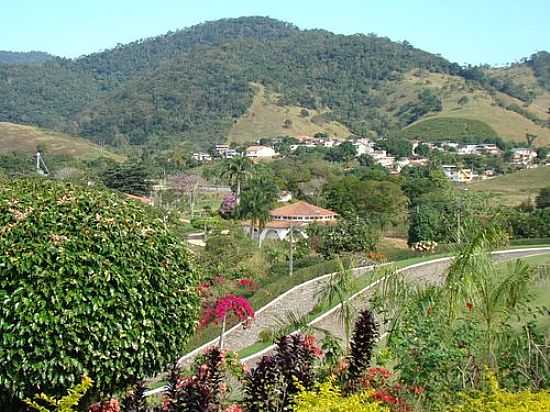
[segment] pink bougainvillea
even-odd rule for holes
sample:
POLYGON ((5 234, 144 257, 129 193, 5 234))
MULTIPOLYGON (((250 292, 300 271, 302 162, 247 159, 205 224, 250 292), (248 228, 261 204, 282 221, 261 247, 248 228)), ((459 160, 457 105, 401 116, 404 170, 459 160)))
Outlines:
POLYGON ((227 407, 224 412, 244 412, 244 411, 239 405, 235 404, 234 404, 227 407))
POLYGON ((204 309, 202 318, 200 322, 201 326, 205 326, 213 321, 220 322, 227 316, 232 313, 241 321, 246 321, 254 317, 255 315, 253 308, 247 299, 241 296, 230 294, 218 299, 213 305, 208 306, 204 309))
POLYGON ((256 282, 252 279, 246 278, 242 278, 238 280, 238 283, 241 288, 245 288, 251 290, 258 288, 256 282))

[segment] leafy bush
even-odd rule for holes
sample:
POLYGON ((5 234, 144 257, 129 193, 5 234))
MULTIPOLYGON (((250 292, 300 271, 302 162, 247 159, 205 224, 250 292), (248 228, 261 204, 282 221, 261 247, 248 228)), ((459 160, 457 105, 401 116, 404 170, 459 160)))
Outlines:
POLYGON ((546 412, 550 411, 550 391, 534 392, 530 391, 510 392, 499 389, 497 379, 493 376, 489 376, 489 387, 487 392, 478 392, 471 394, 462 394, 464 401, 460 404, 450 409, 449 412, 531 412, 533 411, 546 412))
POLYGON ((0 337, 0 404, 35 393, 37 389, 54 394, 61 394, 65 387, 76 384, 84 373, 93 376, 96 383, 93 389, 104 393, 127 386, 140 378, 159 372, 175 357, 181 354, 181 349, 195 328, 199 305, 196 289, 198 274, 182 240, 173 235, 152 211, 135 202, 129 202, 112 193, 92 190, 45 180, 24 179, 0 184, 0 337))
POLYGON ((43 393, 37 394, 35 395, 34 400, 26 399, 25 402, 29 407, 39 412, 47 412, 51 411, 64 412, 71 412, 75 411, 79 403, 86 393, 93 385, 93 381, 88 377, 84 376, 81 382, 71 389, 69 389, 68 394, 59 399, 56 399, 43 393))
POLYGON ((201 364, 193 375, 181 377, 173 374, 171 378, 175 378, 175 382, 171 382, 163 410, 167 412, 218 412, 221 408, 224 397, 224 357, 222 352, 218 348, 213 348, 204 354, 201 364))
POLYGON ((367 392, 361 392, 348 396, 344 396, 339 388, 329 381, 317 385, 314 390, 303 390, 296 395, 294 399, 293 412, 380 412, 389 411, 389 409, 372 400, 367 392))
POLYGON ((308 339, 300 335, 291 335, 280 338, 274 355, 265 356, 261 359, 256 368, 252 369, 245 380, 244 389, 244 404, 248 412, 267 412, 283 410, 289 405, 292 395, 296 394, 302 388, 310 389, 314 382, 313 363, 320 350, 308 339))

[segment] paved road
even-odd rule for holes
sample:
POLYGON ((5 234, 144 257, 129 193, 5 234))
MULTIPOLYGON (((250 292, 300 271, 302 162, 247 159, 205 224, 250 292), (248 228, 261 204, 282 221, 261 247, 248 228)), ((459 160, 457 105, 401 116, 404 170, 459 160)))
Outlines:
MULTIPOLYGON (((318 301, 317 296, 330 277, 330 274, 304 283, 290 290, 256 312, 256 320, 249 329, 243 329, 241 325, 237 325, 226 332, 225 341, 225 348, 232 351, 239 351, 257 342, 261 331, 266 329, 275 330, 280 323, 279 319, 287 313, 292 312, 303 316, 311 312, 318 301)), ((443 258, 414 265, 401 269, 400 273, 411 280, 422 282, 441 282, 450 263, 450 258, 443 258)), ((338 317, 338 311, 334 310, 323 315, 312 322, 312 325, 328 330, 337 336, 343 335, 338 317)), ((550 247, 538 248, 497 252, 494 256, 499 260, 507 260, 520 257, 549 253, 550 247)), ((353 306, 359 310, 366 305, 376 286, 380 286, 383 280, 376 285, 355 295, 352 299, 353 306)), ((178 364, 183 367, 189 365, 197 354, 201 353, 207 348, 217 344, 217 338, 180 358, 178 364)), ((243 362, 250 366, 254 365, 262 355, 269 353, 270 348, 260 353, 244 359, 243 362)), ((354 276, 358 277, 367 276, 373 271, 372 267, 354 269, 354 276)))

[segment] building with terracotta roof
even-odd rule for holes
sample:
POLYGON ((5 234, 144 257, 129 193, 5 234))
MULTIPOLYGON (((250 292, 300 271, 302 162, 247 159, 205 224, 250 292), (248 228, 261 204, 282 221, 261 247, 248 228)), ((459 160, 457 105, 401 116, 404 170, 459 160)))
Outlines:
MULTIPOLYGON (((292 229, 295 234, 306 237, 305 229, 310 223, 325 224, 331 224, 335 223, 338 215, 333 211, 319 207, 303 201, 299 201, 294 203, 286 205, 270 211, 271 220, 265 224, 264 228, 260 230, 255 229, 253 237, 257 239, 261 242, 266 239, 281 240, 286 239, 292 229)), ((245 229, 250 232, 250 222, 244 222, 245 229)))

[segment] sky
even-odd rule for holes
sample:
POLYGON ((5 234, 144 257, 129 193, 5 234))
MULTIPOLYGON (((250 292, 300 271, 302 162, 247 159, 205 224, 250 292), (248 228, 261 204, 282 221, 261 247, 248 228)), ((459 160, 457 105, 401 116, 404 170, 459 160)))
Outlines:
POLYGON ((550 50, 550 0, 463 0, 459 1, 437 0, 253 0, 90 0, 0 0, 0 50, 24 51, 38 50, 65 57, 76 57, 113 47, 117 44, 157 35, 203 22, 223 18, 255 15, 272 17, 293 23, 304 29, 319 28, 342 34, 373 33, 398 41, 406 40, 417 47, 433 53, 438 53, 450 60, 462 64, 482 64, 501 65, 513 62, 540 50, 550 50))

